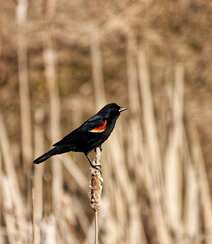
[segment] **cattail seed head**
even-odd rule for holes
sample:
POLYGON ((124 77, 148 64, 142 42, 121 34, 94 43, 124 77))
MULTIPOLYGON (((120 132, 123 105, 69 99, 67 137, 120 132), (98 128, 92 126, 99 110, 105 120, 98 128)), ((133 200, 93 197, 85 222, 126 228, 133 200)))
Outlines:
POLYGON ((97 168, 90 167, 90 180, 89 191, 90 205, 93 210, 98 211, 100 207, 101 196, 102 192, 103 184, 103 180, 101 170, 101 166, 100 162, 101 156, 101 151, 98 147, 97 149, 96 152, 96 158, 93 162, 93 164, 97 166, 97 168))

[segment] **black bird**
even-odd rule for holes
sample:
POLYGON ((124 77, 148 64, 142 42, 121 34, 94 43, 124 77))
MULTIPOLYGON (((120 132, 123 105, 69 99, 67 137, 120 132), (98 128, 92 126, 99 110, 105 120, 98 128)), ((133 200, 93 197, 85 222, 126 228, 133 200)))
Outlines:
POLYGON ((126 108, 123 108, 118 105, 114 103, 110 103, 105 106, 98 112, 93 116, 86 121, 79 127, 71 132, 62 139, 53 145, 53 148, 33 161, 35 164, 39 164, 54 155, 65 153, 70 151, 79 152, 83 152, 88 160, 92 167, 96 167, 92 163, 87 154, 94 149, 101 146, 104 141, 109 137, 121 112, 126 110, 126 108))

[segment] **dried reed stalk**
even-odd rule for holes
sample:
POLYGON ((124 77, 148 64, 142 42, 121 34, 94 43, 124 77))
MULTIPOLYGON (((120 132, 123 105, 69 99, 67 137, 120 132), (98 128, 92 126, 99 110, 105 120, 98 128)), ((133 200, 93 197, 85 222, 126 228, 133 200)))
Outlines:
MULTIPOLYGON (((39 165, 41 166, 36 166, 34 170, 33 187, 33 216, 33 238, 34 244, 40 244, 41 242, 41 237, 40 226, 42 218, 43 212, 43 175, 44 165, 39 165)), ((35 127, 35 137, 34 135, 35 141, 35 154, 37 155, 44 151, 44 137, 42 129, 41 130, 40 125, 43 119, 43 113, 40 109, 40 111, 36 111, 35 115, 35 119, 37 123, 35 127)))
POLYGON ((100 46, 100 38, 99 34, 97 30, 94 30, 92 33, 91 42, 90 46, 91 48, 92 68, 94 85, 94 89, 97 108, 99 108, 103 106, 105 104, 106 100, 104 85, 103 73, 102 62, 102 56, 100 46))
POLYGON ((192 152, 195 164, 197 171, 200 193, 200 200, 202 208, 202 212, 204 221, 205 231, 203 238, 207 244, 211 244, 212 242, 212 204, 210 188, 210 184, 209 184, 207 172, 202 150, 201 148, 199 136, 197 130, 194 126, 190 125, 191 130, 191 134, 193 143, 192 152))
POLYGON ((135 172, 137 177, 140 179, 143 179, 143 171, 142 166, 143 168, 142 160, 144 147, 143 149, 143 134, 140 122, 140 116, 141 114, 140 107, 138 80, 138 71, 136 65, 136 60, 137 44, 134 35, 131 33, 128 34, 127 58, 127 68, 128 86, 129 106, 130 112, 132 116, 129 122, 129 128, 128 132, 130 137, 128 137, 130 141, 128 147, 129 152, 128 153, 129 158, 127 158, 131 168, 138 167, 141 169, 135 172))
POLYGON ((20 99, 21 121, 21 127, 22 143, 22 147, 23 157, 25 164, 25 173, 29 174, 29 166, 31 169, 32 149, 32 141, 31 118, 31 107, 29 91, 28 69, 27 64, 27 41, 25 37, 23 31, 27 20, 28 0, 19 0, 18 3, 16 13, 17 17, 18 29, 19 32, 18 37, 18 44, 17 42, 18 50, 17 48, 18 56, 18 67, 19 89, 20 99))
POLYGON ((0 191, 0 199, 2 199, 2 201, 0 203, 0 209, 3 210, 3 214, 0 214, 0 222, 1 220, 2 222, 1 217, 4 218, 5 223, 6 227, 6 233, 3 233, 3 228, 0 227, 0 243, 5 243, 3 234, 6 234, 10 243, 13 244, 17 244, 15 236, 17 232, 17 228, 16 226, 15 219, 13 216, 13 206, 11 193, 9 188, 8 177, 3 174, 2 161, 2 156, 0 152, 0 186, 1 184, 0 191))
POLYGON ((99 241, 98 235, 99 231, 98 220, 98 212, 100 208, 101 203, 101 199, 103 184, 103 180, 101 170, 101 150, 100 148, 96 148, 96 159, 92 161, 94 165, 98 167, 96 168, 90 167, 90 189, 89 193, 90 203, 91 208, 95 211, 95 244, 98 244, 98 239, 99 241))
POLYGON ((140 105, 138 89, 138 75, 136 63, 136 59, 137 45, 136 40, 133 34, 133 33, 130 32, 128 35, 127 56, 127 68, 128 86, 129 106, 131 111, 133 114, 134 115, 135 113, 139 113, 140 109, 140 105))
MULTIPOLYGON (((133 33, 128 33, 127 64, 128 87, 129 95, 129 105, 130 111, 133 117, 129 122, 129 137, 128 137, 131 141, 127 148, 132 150, 128 152, 128 162, 130 162, 131 169, 135 172, 136 176, 136 180, 138 184, 143 180, 143 166, 142 162, 143 144, 143 136, 142 129, 140 125, 139 117, 140 113, 140 105, 138 83, 138 74, 136 64, 136 56, 137 44, 133 33), (139 171, 134 169, 139 168, 139 171)), ((140 210, 142 207, 142 203, 138 206, 136 198, 132 203, 130 207, 130 225, 129 232, 130 237, 129 243, 147 243, 143 225, 142 221, 139 221, 140 210)))
MULTIPOLYGON (((57 84, 56 79, 56 54, 54 49, 53 42, 50 36, 49 37, 47 36, 46 40, 45 38, 46 44, 44 49, 44 53, 45 73, 48 87, 50 102, 50 133, 51 141, 54 142, 58 140, 59 139, 60 129, 60 106, 59 93, 57 84)), ((53 186, 52 190, 53 198, 54 209, 57 210, 59 206, 59 202, 61 198, 62 190, 62 166, 58 161, 56 158, 52 158, 53 176, 53 186)))
POLYGON ((165 180, 166 182, 165 187, 166 193, 164 196, 166 205, 168 221, 170 226, 177 236, 181 231, 183 225, 181 217, 182 213, 182 170, 181 161, 179 157, 179 151, 182 145, 183 117, 183 113, 184 107, 183 109, 184 83, 184 69, 182 65, 177 65, 176 70, 175 87, 173 97, 172 105, 173 111, 172 110, 173 116, 173 128, 169 135, 169 139, 166 153, 165 158, 165 180))
POLYGON ((4 216, 6 227, 6 231, 8 239, 10 244, 15 244, 19 243, 21 244, 20 237, 16 234, 18 234, 18 232, 15 219, 14 216, 14 209, 11 191, 10 188, 10 184, 7 176, 2 176, 1 181, 2 191, 3 189, 2 195, 4 200, 3 203, 4 216))
MULTIPOLYGON (((2 162, 2 156, 0 151, 0 179, 2 179, 3 175, 2 162)), ((3 232, 1 226, 1 225, 0 226, 0 243, 3 243, 4 244, 3 232)), ((0 186, 0 199, 3 199, 3 190, 0 186)), ((3 221, 3 216, 0 211, 0 225, 2 223, 3 221)), ((0 201, 0 209, 1 211, 3 209, 3 203, 4 202, 0 201)), ((0 46, 0 52, 1 50, 1 44, 0 46)), ((1 180, 0 181, 0 182, 2 186, 1 180)))
POLYGON ((44 244, 56 244, 57 242, 56 224, 56 221, 55 216, 51 215, 42 220, 41 227, 41 234, 42 232, 41 238, 42 236, 41 243, 44 244))
POLYGON ((186 232, 187 235, 190 240, 194 240, 199 238, 200 226, 201 221, 200 220, 200 206, 199 189, 197 176, 195 170, 195 168, 191 162, 187 162, 189 163, 186 163, 186 185, 185 206, 185 228, 184 233, 186 232))
MULTIPOLYGON (((54 142, 58 140, 60 135, 60 103, 59 92, 57 82, 57 76, 56 67, 57 55, 56 51, 54 47, 54 42, 52 32, 52 28, 50 28, 48 32, 45 33, 44 38, 44 51, 43 53, 45 69, 45 73, 47 84, 49 94, 50 106, 50 133, 51 141, 54 142)), ((54 156, 52 159, 53 184, 52 190, 53 202, 53 206, 56 214, 58 213, 60 206, 60 202, 62 195, 63 189, 62 185, 63 183, 62 166, 54 156)), ((56 10, 56 0, 47 0, 46 17, 49 21, 54 15, 56 10)))
POLYGON ((2 115, 0 113, 0 132, 1 130, 0 137, 0 146, 2 153, 4 166, 6 174, 7 180, 9 183, 8 185, 11 193, 12 203, 14 207, 15 214, 17 218, 17 222, 21 236, 22 235, 23 239, 26 238, 26 235, 28 228, 25 217, 25 210, 23 200, 19 186, 18 181, 16 170, 14 166, 13 160, 11 152, 11 148, 8 137, 5 125, 3 119, 2 115))
POLYGON ((150 161, 150 165, 152 168, 155 184, 160 188, 162 188, 162 166, 159 144, 159 142, 157 134, 157 129, 154 112, 154 108, 153 97, 151 87, 150 73, 148 69, 148 67, 146 55, 145 51, 140 47, 139 50, 137 58, 138 58, 138 65, 139 77, 140 89, 142 100, 143 114, 145 131, 146 133, 146 138, 147 142, 146 143, 150 161))
POLYGON ((27 188, 27 206, 30 210, 31 206, 31 190, 32 184, 31 179, 32 157, 32 134, 31 111, 31 106, 29 86, 28 68, 27 45, 27 40, 25 36, 24 32, 26 28, 27 20, 28 4, 28 0, 18 0, 17 8, 16 11, 16 15, 18 27, 17 46, 18 70, 19 89, 20 107, 21 131, 21 146, 23 162, 23 169, 26 176, 24 179, 25 181, 25 185, 27 188))
POLYGON ((162 174, 162 165, 158 138, 157 133, 157 128, 154 113, 153 97, 150 85, 150 75, 146 59, 146 55, 144 51, 140 47, 138 54, 138 61, 139 77, 140 87, 142 98, 142 102, 144 121, 144 125, 146 133, 146 145, 144 154, 146 169, 146 176, 148 188, 148 193, 152 206, 152 215, 158 238, 159 243, 164 244, 171 244, 171 239, 165 217, 164 215, 162 203, 163 187, 164 186, 162 174))

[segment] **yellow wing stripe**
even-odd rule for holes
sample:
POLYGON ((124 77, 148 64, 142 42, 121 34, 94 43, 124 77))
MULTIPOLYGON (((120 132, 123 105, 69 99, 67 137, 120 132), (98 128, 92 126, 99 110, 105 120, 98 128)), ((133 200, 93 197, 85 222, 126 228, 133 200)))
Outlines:
POLYGON ((107 125, 107 121, 106 120, 101 123, 101 124, 94 128, 88 131, 91 132, 96 133, 100 133, 105 131, 107 125))

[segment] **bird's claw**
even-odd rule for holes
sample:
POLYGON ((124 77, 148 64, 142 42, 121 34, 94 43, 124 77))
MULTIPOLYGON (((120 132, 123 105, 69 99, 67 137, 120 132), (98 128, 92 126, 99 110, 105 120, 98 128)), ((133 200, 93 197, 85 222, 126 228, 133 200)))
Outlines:
POLYGON ((102 153, 103 147, 102 149, 102 145, 99 146, 94 149, 95 153, 97 152, 97 148, 99 148, 102 153))
POLYGON ((99 173, 100 171, 100 175, 101 173, 102 175, 101 166, 99 163, 98 165, 94 165, 94 169, 96 169, 99 173))

